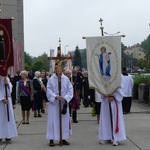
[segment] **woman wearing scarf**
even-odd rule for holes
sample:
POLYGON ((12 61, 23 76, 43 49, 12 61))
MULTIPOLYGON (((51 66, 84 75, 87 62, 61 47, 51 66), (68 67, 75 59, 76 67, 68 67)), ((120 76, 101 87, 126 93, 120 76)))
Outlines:
POLYGON ((16 91, 17 95, 16 96, 18 101, 20 101, 22 112, 22 124, 29 124, 30 111, 31 107, 31 102, 33 99, 33 88, 32 81, 28 79, 28 72, 26 71, 21 71, 20 76, 21 74, 21 80, 18 81, 16 91), (26 110, 26 114, 25 112, 26 110))

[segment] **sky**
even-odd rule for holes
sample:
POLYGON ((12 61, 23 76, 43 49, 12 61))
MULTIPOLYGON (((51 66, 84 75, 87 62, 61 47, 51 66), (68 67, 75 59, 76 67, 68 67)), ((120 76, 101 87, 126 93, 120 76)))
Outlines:
POLYGON ((56 55, 59 37, 61 38, 61 48, 63 53, 74 50, 78 44, 79 49, 86 48, 86 41, 82 39, 83 36, 87 37, 92 36, 101 36, 100 25, 99 19, 102 18, 103 20, 104 32, 112 34, 119 32, 126 35, 126 37, 122 39, 123 44, 127 46, 131 46, 137 43, 141 43, 150 33, 150 25, 149 27, 150 19, 150 0, 24 0, 24 37, 25 51, 31 55, 36 57, 44 53, 50 54, 50 49, 54 49, 56 55))

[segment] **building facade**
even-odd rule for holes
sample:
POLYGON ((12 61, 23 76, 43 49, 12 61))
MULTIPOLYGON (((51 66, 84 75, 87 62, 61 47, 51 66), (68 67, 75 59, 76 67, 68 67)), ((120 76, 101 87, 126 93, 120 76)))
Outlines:
POLYGON ((17 70, 21 71, 24 67, 24 26, 23 9, 23 0, 1 0, 0 3, 0 11, 1 9, 0 16, 2 18, 14 18, 14 20, 12 20, 12 26, 13 38, 14 56, 14 61, 13 75, 17 70))
POLYGON ((130 47, 129 47, 125 50, 123 51, 128 55, 132 55, 133 57, 134 58, 139 60, 140 59, 145 59, 146 57, 146 55, 144 51, 140 46, 139 44, 136 44, 134 45, 130 47))

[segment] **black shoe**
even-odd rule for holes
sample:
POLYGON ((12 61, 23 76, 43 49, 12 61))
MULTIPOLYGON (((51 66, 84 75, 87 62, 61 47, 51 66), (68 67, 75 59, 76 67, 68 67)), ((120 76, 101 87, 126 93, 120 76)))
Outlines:
POLYGON ((38 117, 42 117, 41 114, 38 114, 38 117))
POLYGON ((73 121, 73 123, 78 123, 78 121, 73 121))
POLYGON ((70 145, 70 143, 65 140, 62 140, 62 144, 65 145, 70 145))
POLYGON ((64 114, 65 115, 67 111, 67 101, 65 100, 62 111, 61 110, 62 114, 64 114))
POLYGON ((45 110, 43 109, 40 110, 42 111, 40 112, 45 113, 45 110))
POLYGON ((7 144, 11 144, 11 138, 8 139, 7 137, 5 140, 7 144))
POLYGON ((52 140, 50 140, 49 146, 52 147, 54 147, 54 141, 52 140))
POLYGON ((0 139, 0 145, 2 145, 2 139, 0 139))

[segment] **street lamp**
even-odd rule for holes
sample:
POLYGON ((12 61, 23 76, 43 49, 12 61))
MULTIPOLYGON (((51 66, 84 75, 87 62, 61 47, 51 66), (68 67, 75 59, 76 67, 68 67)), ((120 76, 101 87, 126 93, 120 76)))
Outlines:
POLYGON ((67 44, 64 48, 64 52, 66 56, 66 47, 68 47, 68 46, 67 44))

